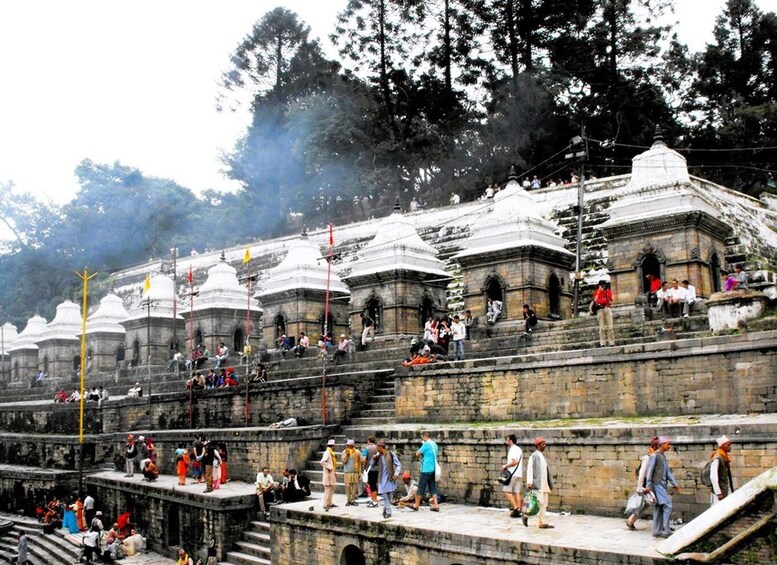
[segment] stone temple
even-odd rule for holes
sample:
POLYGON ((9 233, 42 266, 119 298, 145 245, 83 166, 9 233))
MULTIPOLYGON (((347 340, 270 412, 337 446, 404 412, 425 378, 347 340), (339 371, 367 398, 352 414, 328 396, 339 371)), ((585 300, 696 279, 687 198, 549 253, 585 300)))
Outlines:
POLYGON ((45 533, 34 517, 36 506, 55 496, 90 492, 109 524, 126 511, 157 557, 147 563, 169 563, 180 547, 197 556, 212 542, 220 563, 257 565, 350 564, 455 565, 526 563, 777 563, 775 520, 777 480, 777 289, 777 200, 767 195, 757 200, 688 174, 685 158, 658 140, 648 151, 635 156, 631 173, 585 182, 583 210, 577 210, 577 184, 526 191, 513 175, 494 198, 407 213, 397 209, 386 218, 334 227, 334 245, 326 228, 251 244, 246 264, 244 246, 179 259, 191 281, 160 260, 112 274, 112 289, 90 299, 86 328, 85 386, 108 389, 110 399, 85 403, 83 442, 79 436, 79 403, 52 403, 56 391, 78 389, 82 367, 80 305, 64 300, 51 322, 35 314, 23 328, 0 327, 0 513, 0 564, 12 562, 19 532, 29 533, 31 563, 73 563, 80 534, 45 533), (362 448, 370 435, 383 440, 415 478, 421 430, 429 430, 440 449, 440 492, 446 496, 438 514, 397 507, 389 520, 374 508, 344 506, 344 478, 338 468, 334 509, 323 511, 320 457, 331 437, 338 455, 349 438, 362 448), (506 456, 505 436, 513 432, 528 459, 535 437, 543 436, 554 486, 549 501, 551 531, 510 518, 497 478, 506 456), (649 510, 633 532, 625 528, 623 510, 636 485, 636 471, 652 436, 670 436, 673 448, 667 456, 681 490, 673 495, 675 533, 666 540, 651 537, 649 510), (471 339, 465 342, 466 359, 402 367, 412 339, 422 336, 425 319, 463 313, 472 311, 471 339), (190 478, 180 487, 175 476, 177 447, 190 444, 197 433, 227 448, 229 481, 208 494, 190 478), (295 468, 311 480, 312 496, 303 502, 271 506, 269 518, 259 514, 253 480, 264 465, 278 481, 282 468, 295 468), (205 373, 220 342, 230 351, 223 366, 237 370, 237 387, 188 390, 188 367, 170 362, 176 348, 185 358, 202 345, 209 352, 205 373), (650 302, 648 276, 689 281, 699 297, 689 317, 663 317, 650 302), (736 491, 712 507, 700 474, 722 434, 733 440, 731 470, 736 491), (152 436, 160 479, 151 483, 123 475, 126 434, 152 436), (592 291, 601 279, 611 284, 616 345, 600 347, 596 317, 587 313, 592 291), (337 366, 322 360, 313 345, 323 333, 350 338, 349 352, 337 366), (276 350, 281 334, 295 344, 303 331, 313 344, 300 358, 276 350), (741 265, 749 288, 725 292, 725 274, 741 265), (540 320, 533 334, 523 335, 522 305, 533 307, 540 320), (375 335, 364 348, 359 347, 362 312, 375 321, 375 335), (503 302, 502 315, 493 326, 485 323, 488 299, 503 302), (248 382, 246 372, 259 361, 269 372, 266 382, 248 382), (575 274, 577 213, 582 214, 581 271, 575 274), (298 420, 292 428, 270 426, 289 417, 298 420), (143 396, 126 396, 136 382, 143 388, 143 396))

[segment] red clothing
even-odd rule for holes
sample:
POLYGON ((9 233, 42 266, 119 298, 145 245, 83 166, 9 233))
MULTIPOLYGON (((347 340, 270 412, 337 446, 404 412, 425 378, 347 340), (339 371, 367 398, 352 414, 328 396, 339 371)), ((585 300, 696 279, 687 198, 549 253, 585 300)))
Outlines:
POLYGON ((598 288, 594 291, 593 298, 595 302, 598 306, 610 307, 613 299, 612 295, 612 291, 609 289, 606 290, 601 287, 596 287, 598 288))
POLYGON ((660 290, 662 284, 660 279, 655 277, 650 279, 650 292, 655 294, 656 293, 660 290))

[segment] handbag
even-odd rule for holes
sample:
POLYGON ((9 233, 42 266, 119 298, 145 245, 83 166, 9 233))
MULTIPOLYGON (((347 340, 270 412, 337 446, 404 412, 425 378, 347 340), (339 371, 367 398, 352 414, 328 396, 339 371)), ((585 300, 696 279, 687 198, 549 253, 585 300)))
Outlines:
POLYGON ((539 504, 536 492, 534 489, 529 489, 524 497, 523 504, 523 514, 526 516, 532 516, 536 515, 539 511, 539 504))
POLYGON ((518 463, 513 469, 512 473, 506 470, 506 469, 502 471, 499 478, 497 479, 499 483, 505 486, 509 485, 512 480, 512 478, 515 473, 521 465, 522 461, 522 454, 518 461, 518 463))

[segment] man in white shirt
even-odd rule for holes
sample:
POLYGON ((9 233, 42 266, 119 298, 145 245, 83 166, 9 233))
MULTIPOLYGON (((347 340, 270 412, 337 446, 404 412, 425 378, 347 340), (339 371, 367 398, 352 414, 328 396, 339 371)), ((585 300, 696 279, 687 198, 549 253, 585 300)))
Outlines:
POLYGON ((683 280, 681 284, 684 292, 684 295, 681 301, 683 310, 683 317, 688 318, 691 310, 693 306, 697 299, 695 287, 689 284, 689 280, 683 280))
POLYGON ((511 434, 506 437, 506 443, 508 447, 507 460, 506 464, 502 466, 502 471, 507 471, 513 474, 509 483, 503 486, 503 491, 511 507, 511 517, 516 518, 521 518, 523 473, 522 472, 522 450, 517 444, 517 438, 515 434, 511 434))
POLYGON ((501 301, 489 298, 488 301, 487 314, 486 318, 488 324, 494 324, 498 320, 501 315, 503 305, 501 301))
POLYGON ((677 279, 673 279, 672 285, 668 290, 668 298, 670 315, 675 316, 675 312, 679 316, 682 306, 682 302, 685 296, 685 290, 679 286, 679 283, 677 279))
POLYGON ((278 483, 274 481, 268 467, 263 467, 261 472, 257 475, 255 484, 256 488, 256 493, 258 498, 260 509, 263 515, 267 516, 266 503, 275 502, 276 498, 276 492, 278 488, 278 483))
POLYGON ((451 327, 454 357, 453 361, 464 360, 464 340, 466 336, 466 325, 461 321, 459 316, 455 314, 451 327))

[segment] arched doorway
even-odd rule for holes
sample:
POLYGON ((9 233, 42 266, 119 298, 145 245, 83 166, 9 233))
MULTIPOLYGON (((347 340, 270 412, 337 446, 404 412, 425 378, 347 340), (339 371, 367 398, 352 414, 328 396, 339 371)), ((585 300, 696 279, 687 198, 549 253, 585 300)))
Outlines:
POLYGON ((49 359, 47 355, 43 357, 43 365, 42 370, 45 376, 49 374, 49 359))
POLYGON ((286 324, 285 317, 280 313, 274 318, 275 336, 276 339, 282 335, 286 335, 286 324))
POLYGON ((117 364, 125 360, 125 350, 123 346, 119 346, 116 348, 115 355, 115 359, 117 364))
POLYGON ((559 319, 561 318, 561 284, 559 278, 555 273, 551 273, 548 283, 548 291, 549 309, 551 317, 559 319))
POLYGON ((719 292, 722 290, 721 283, 721 276, 722 278, 720 261, 717 253, 713 253, 710 259, 710 271, 712 290, 714 292, 719 292))
POLYGON ((245 333, 243 328, 239 327, 234 330, 233 335, 233 351, 239 354, 242 351, 245 344, 245 333))
POLYGON ((504 299, 505 286, 497 274, 491 274, 486 280, 482 289, 485 295, 484 308, 484 314, 488 314, 488 300, 497 301, 502 302, 501 318, 506 318, 508 314, 507 309, 507 305, 504 299))
POLYGON ((202 331, 199 327, 194 333, 194 347, 198 347, 203 344, 203 335, 202 331))
POLYGON ((381 319, 382 317, 382 303, 378 297, 373 297, 369 299, 366 305, 365 310, 368 316, 374 320, 375 324, 375 332, 378 333, 381 331, 382 325, 381 319))
POLYGON ((641 287, 643 293, 648 293, 650 290, 650 280, 646 277, 649 274, 656 278, 661 279, 661 265, 659 260, 654 253, 648 253, 641 259, 639 274, 641 278, 641 287))
MULTIPOLYGON (((321 335, 328 335, 334 339, 334 329, 336 321, 330 310, 328 317, 325 316, 324 312, 322 312, 319 318, 319 326, 321 335), (326 328, 325 325, 325 319, 326 321, 326 328)), ((307 336, 312 340, 314 340, 316 336, 307 336)))
POLYGON ((131 361, 133 367, 139 365, 140 359, 140 345, 139 340, 135 340, 132 345, 132 357, 131 361))
POLYGON ((19 379, 19 363, 20 362, 16 361, 13 366, 13 375, 14 381, 18 381, 19 379))
POLYGON ((348 545, 342 551, 340 559, 340 565, 366 565, 364 553, 361 549, 354 545, 348 545))
POLYGON ((431 298, 426 295, 421 302, 420 311, 420 328, 423 330, 426 320, 430 317, 434 317, 435 311, 435 307, 433 302, 431 298))
POLYGON ((180 536, 180 517, 178 504, 173 503, 168 507, 167 518, 167 546, 171 547, 180 545, 181 541, 180 536))

